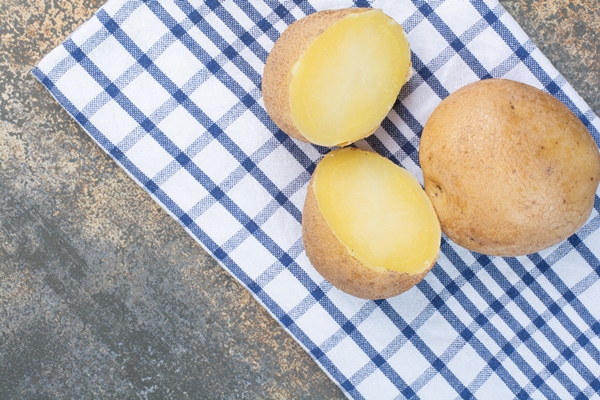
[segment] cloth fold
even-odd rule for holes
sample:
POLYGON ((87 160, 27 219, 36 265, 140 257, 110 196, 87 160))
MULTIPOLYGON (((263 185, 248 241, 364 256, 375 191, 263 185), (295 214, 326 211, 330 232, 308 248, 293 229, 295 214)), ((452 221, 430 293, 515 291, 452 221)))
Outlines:
POLYGON ((590 398, 600 392, 600 260, 600 202, 597 194, 594 211, 586 224, 571 238, 538 254, 514 258, 490 257, 470 252, 443 238, 440 260, 422 282, 404 294, 387 300, 365 301, 340 292, 321 277, 306 258, 301 241, 301 212, 307 185, 318 159, 330 149, 295 141, 276 128, 264 109, 260 87, 264 62, 276 39, 290 23, 317 10, 355 6, 380 8, 403 25, 411 45, 414 74, 402 90, 396 104, 375 134, 356 145, 373 150, 408 169, 422 181, 417 152, 422 127, 435 106, 452 91, 479 79, 502 77, 525 82, 551 93, 573 110, 600 144, 600 120, 544 56, 500 4, 493 0, 318 1, 109 0, 101 9, 39 63, 32 73, 100 146, 271 313, 349 397, 373 399, 396 398, 527 398, 590 398))

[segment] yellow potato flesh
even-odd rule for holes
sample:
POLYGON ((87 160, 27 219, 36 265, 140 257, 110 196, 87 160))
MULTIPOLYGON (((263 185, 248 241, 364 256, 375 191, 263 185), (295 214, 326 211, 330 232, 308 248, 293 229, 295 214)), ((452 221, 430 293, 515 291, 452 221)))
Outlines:
POLYGON ((366 266, 376 270, 386 269, 413 274, 419 273, 429 268, 436 258, 440 248, 441 230, 439 222, 429 199, 415 177, 409 172, 385 158, 374 153, 350 148, 346 148, 329 153, 320 163, 313 184, 319 208, 329 227, 354 257, 366 266))
POLYGON ((392 107, 402 86, 405 82, 410 66, 410 49, 401 26, 380 10, 375 9, 366 12, 350 14, 333 25, 317 37, 295 65, 290 85, 290 107, 294 123, 302 135, 313 143, 328 146, 348 144, 367 136, 376 129, 392 107))

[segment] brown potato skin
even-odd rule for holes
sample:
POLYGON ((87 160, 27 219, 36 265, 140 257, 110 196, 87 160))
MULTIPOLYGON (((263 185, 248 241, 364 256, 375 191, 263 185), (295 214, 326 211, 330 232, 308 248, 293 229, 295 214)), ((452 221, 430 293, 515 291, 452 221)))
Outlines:
POLYGON ((424 187, 432 202, 440 220, 442 230, 451 240, 470 250, 489 255, 516 256, 534 253, 563 241, 579 229, 590 216, 600 177, 600 156, 597 145, 581 121, 562 103, 549 94, 526 84, 504 79, 489 79, 470 84, 454 92, 439 104, 426 123, 422 134, 419 155, 424 177, 424 187))
POLYGON ((346 8, 335 10, 324 10, 309 15, 294 22, 286 29, 275 43, 266 61, 263 74, 262 85, 262 91, 264 103, 267 112, 278 127, 290 136, 298 140, 309 142, 299 131, 293 122, 289 100, 289 85, 291 81, 293 66, 316 38, 328 28, 349 14, 364 12, 370 10, 369 8, 346 8))
POLYGON ((431 267, 419 274, 412 275, 388 270, 378 272, 364 265, 350 254, 345 246, 331 230, 320 211, 313 187, 314 175, 309 184, 302 216, 302 235, 304 247, 307 255, 312 264, 320 274, 337 288, 347 293, 360 298, 371 300, 388 298, 401 294, 420 282, 435 264, 435 259, 432 263, 431 267))

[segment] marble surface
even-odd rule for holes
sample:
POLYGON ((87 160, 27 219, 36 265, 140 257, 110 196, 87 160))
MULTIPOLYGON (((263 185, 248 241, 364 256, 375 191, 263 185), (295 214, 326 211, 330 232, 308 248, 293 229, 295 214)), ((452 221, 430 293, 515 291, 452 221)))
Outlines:
MULTIPOLYGON (((141 190, 83 131, 29 73, 39 60, 96 11, 103 0, 4 0, 0 2, 0 398, 304 398, 327 399, 344 398, 339 389, 251 296, 187 235, 184 230, 141 190)), ((600 115, 600 13, 597 0, 500 0, 540 48, 596 112, 600 115)))

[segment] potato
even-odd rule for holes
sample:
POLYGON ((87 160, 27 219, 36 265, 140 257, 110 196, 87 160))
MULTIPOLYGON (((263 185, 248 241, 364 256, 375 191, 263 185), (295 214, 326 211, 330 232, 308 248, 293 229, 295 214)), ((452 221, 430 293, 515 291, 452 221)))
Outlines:
POLYGON ((516 256, 534 253, 563 241, 579 229, 590 216, 600 176, 600 157, 597 145, 581 121, 562 103, 547 93, 526 84, 504 79, 489 79, 470 84, 454 92, 441 102, 428 119, 422 134, 419 155, 424 177, 424 187, 436 210, 444 233, 453 241, 470 250, 490 255, 516 256))
POLYGON ((263 74, 262 91, 266 110, 278 127, 293 138, 324 146, 347 145, 372 134, 392 108, 400 90, 410 75, 410 48, 401 25, 378 9, 357 8, 316 12, 293 23, 287 28, 276 42, 266 61, 263 74))
POLYGON ((441 229, 432 204, 415 177, 409 172, 376 153, 352 148, 343 148, 328 153, 318 164, 310 181, 303 211, 302 226, 303 241, 307 256, 319 273, 337 288, 354 296, 366 299, 381 299, 398 295, 420 282, 433 266, 438 257, 441 239, 441 229))

